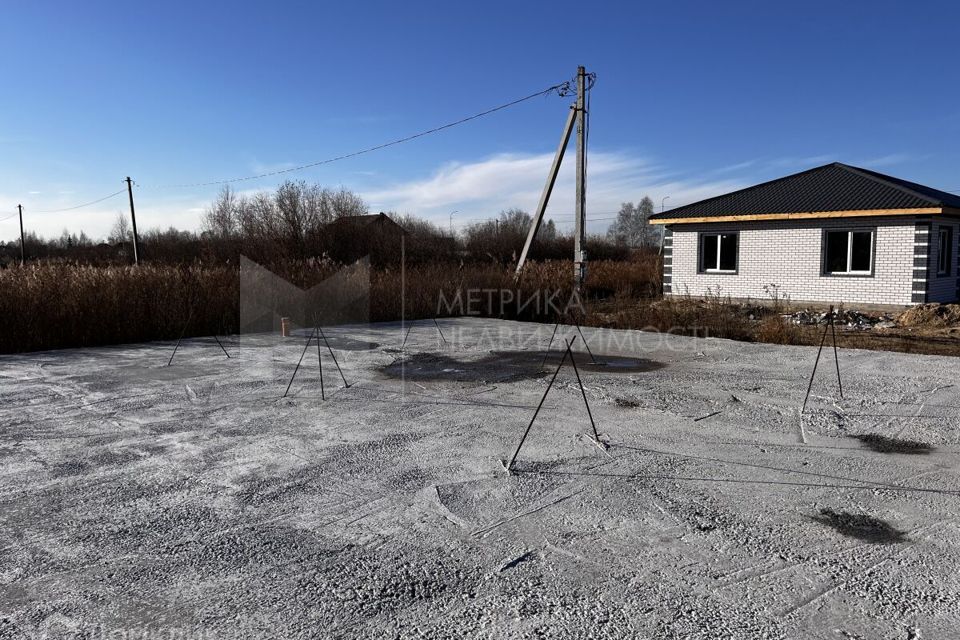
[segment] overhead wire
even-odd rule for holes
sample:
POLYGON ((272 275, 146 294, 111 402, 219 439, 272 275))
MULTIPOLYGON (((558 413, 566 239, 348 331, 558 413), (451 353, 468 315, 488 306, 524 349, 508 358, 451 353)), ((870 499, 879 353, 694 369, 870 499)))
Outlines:
POLYGON ((30 213, 58 213, 82 208, 99 203, 127 192, 127 188, 125 188, 118 191, 89 202, 58 209, 40 210, 30 210, 30 213))
POLYGON ((154 188, 185 188, 220 185, 252 180, 295 172, 355 157, 393 146, 401 144, 454 127, 517 105, 526 101, 555 92, 562 96, 566 94, 569 90, 570 81, 565 81, 547 88, 486 110, 464 118, 401 138, 349 153, 292 167, 249 176, 202 182, 162 185, 158 185, 154 188))

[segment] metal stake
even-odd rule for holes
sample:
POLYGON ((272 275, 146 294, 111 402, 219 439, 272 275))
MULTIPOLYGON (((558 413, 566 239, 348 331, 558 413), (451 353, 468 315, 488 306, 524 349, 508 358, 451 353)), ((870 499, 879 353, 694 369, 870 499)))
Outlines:
POLYGON ((556 324, 552 334, 543 358, 540 369, 542 371, 544 367, 551 348, 553 340, 557 332, 560 323, 559 319, 556 324))
POLYGON ((169 359, 167 366, 170 366, 179 347, 186 330, 188 327, 192 317, 193 308, 191 307, 186 323, 184 325, 180 335, 175 346, 175 348, 169 359))
POLYGON ((309 335, 309 337, 291 378, 285 391, 282 397, 286 397, 290 389, 304 357, 306 352, 309 347, 311 341, 316 330, 309 335))
POLYGON ((436 319, 437 318, 433 318, 433 321, 443 341, 444 345, 447 345, 448 343, 436 319))
MULTIPOLYGON (((321 397, 325 402, 325 395, 323 373, 322 369, 321 348, 319 337, 318 336, 317 343, 317 349, 318 363, 320 375, 321 389, 321 397)), ((319 327, 317 326, 314 331, 315 334, 319 327)))
POLYGON ((578 384, 580 388, 595 437, 595 442, 602 447, 605 445, 600 440, 597 430, 587 398, 583 384, 579 374, 574 355, 569 345, 568 345, 567 349, 575 372, 578 384))
POLYGON ((592 364, 597 364, 594 356, 590 348, 588 343, 582 333, 580 325, 577 322, 576 327, 578 332, 590 356, 592 364))
MULTIPOLYGON (((333 360, 337 369, 340 374, 346 388, 348 388, 351 386, 347 382, 343 373, 339 365, 335 355, 326 338, 324 332, 323 334, 322 327, 318 327, 319 334, 321 338, 322 337, 333 360)), ((319 347, 319 340, 318 345, 319 347)))
POLYGON ((843 398, 843 394, 842 383, 840 374, 838 354, 835 331, 834 312, 834 308, 831 304, 830 311, 830 326, 833 342, 833 348, 835 356, 835 362, 838 384, 840 397, 843 398))
POLYGON ((814 378, 825 340, 829 326, 825 326, 820 345, 817 354, 814 366, 808 385, 808 387, 801 412, 801 416, 805 412, 805 408, 811 391, 814 378))
POLYGON ((230 358, 229 354, 224 347, 216 334, 213 335, 215 336, 213 336, 220 347, 221 348, 228 359, 230 358))
POLYGON ((506 468, 509 473, 522 447, 545 400, 570 351, 570 347, 576 339, 576 335, 567 345, 567 348, 549 383, 528 426, 525 431, 515 452, 506 468))
POLYGON ((404 348, 407 340, 413 327, 411 325, 407 330, 400 348, 401 352, 404 348))

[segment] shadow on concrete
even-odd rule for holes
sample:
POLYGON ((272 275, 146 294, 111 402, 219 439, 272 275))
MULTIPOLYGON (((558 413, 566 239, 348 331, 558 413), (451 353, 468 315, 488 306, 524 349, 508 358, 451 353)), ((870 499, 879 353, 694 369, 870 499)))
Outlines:
POLYGON ((844 511, 838 512, 828 508, 823 508, 818 516, 810 516, 811 519, 821 524, 831 527, 843 535, 875 544, 893 544, 907 541, 905 533, 895 528, 888 523, 875 517, 864 514, 854 514, 844 511))
POLYGON ((866 447, 874 451, 885 453, 898 453, 920 455, 924 455, 929 454, 935 450, 935 447, 929 444, 917 441, 890 437, 879 434, 870 433, 868 434, 852 435, 851 438, 858 440, 866 447))

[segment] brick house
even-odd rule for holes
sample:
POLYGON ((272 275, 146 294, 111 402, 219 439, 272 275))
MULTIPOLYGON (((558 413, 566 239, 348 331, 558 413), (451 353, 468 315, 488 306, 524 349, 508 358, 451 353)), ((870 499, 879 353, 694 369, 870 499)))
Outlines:
POLYGON ((929 302, 951 302, 960 298, 960 280, 958 276, 958 228, 960 224, 960 196, 841 163, 833 163, 651 216, 650 223, 664 225, 663 255, 664 259, 663 289, 665 295, 719 295, 735 298, 768 299, 774 290, 794 301, 901 306, 929 302))

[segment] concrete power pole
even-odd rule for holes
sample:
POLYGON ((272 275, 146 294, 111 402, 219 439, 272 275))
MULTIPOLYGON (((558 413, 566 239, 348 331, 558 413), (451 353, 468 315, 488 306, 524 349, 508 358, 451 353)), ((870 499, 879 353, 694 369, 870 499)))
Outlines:
POLYGON ((134 200, 132 190, 132 179, 128 176, 125 180, 126 184, 127 182, 131 217, 132 222, 133 244, 133 254, 134 264, 139 264, 139 240, 135 215, 134 200))
POLYGON ((583 66, 579 66, 576 79, 577 97, 575 104, 571 105, 559 144, 525 242, 516 267, 515 278, 519 278, 532 243, 541 225, 567 147, 575 126, 577 130, 576 205, 574 239, 574 280, 577 291, 585 278, 587 257, 585 249, 586 227, 586 167, 588 115, 586 111, 586 92, 591 88, 587 85, 588 79, 592 85, 595 74, 588 75, 583 66))
POLYGON ((574 245, 574 272, 575 286, 579 289, 586 276, 586 265, 587 257, 585 249, 586 229, 586 212, 585 208, 586 188, 586 120, 585 102, 586 82, 586 74, 584 66, 579 66, 576 79, 577 95, 576 107, 577 117, 576 162, 576 191, 574 245))
POLYGON ((25 265, 25 252, 24 231, 23 227, 22 206, 18 204, 18 208, 20 228, 20 238, 21 260, 21 266, 25 265))

